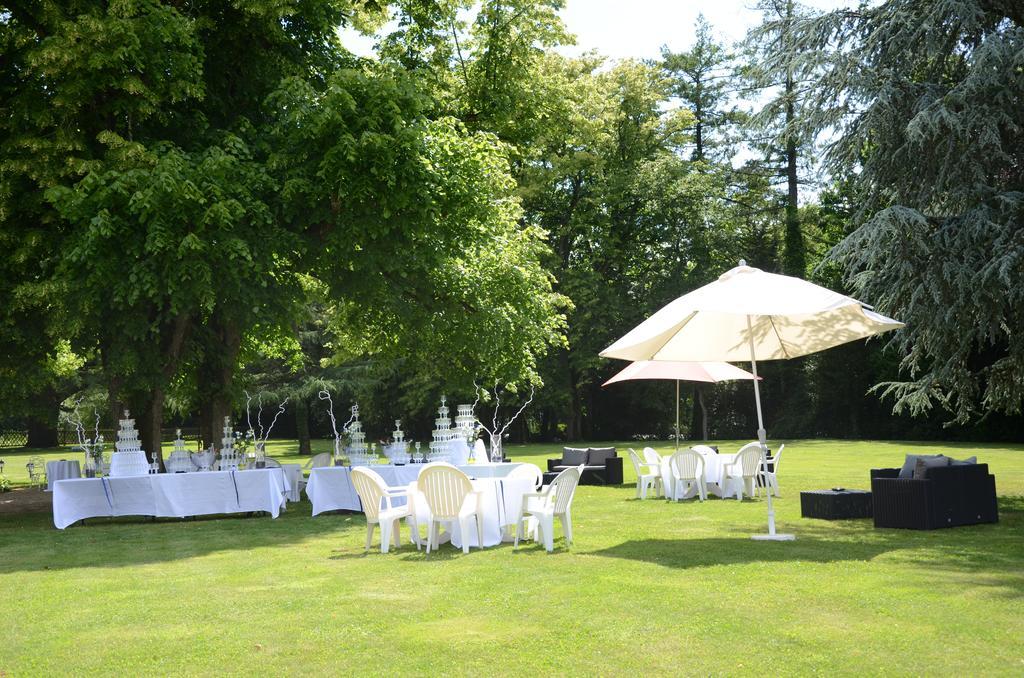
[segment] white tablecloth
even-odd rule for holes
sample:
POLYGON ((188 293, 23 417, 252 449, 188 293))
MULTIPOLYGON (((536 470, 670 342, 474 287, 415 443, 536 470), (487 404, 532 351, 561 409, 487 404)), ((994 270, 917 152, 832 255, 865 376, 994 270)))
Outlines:
MULTIPOLYGON (((313 504, 312 515, 333 510, 341 510, 362 511, 361 504, 351 480, 351 468, 346 466, 312 468, 306 487, 307 496, 313 504)), ((423 465, 414 464, 402 466, 375 466, 371 467, 382 477, 387 485, 394 487, 406 486, 411 482, 415 481, 423 465)), ((404 505, 404 500, 398 500, 394 505, 404 505)))
MULTIPOLYGON (((523 478, 493 477, 499 474, 504 477, 516 464, 471 464, 459 468, 474 478, 473 487, 482 492, 484 545, 491 546, 500 543, 506 535, 505 527, 514 525, 522 500, 523 494, 534 490, 533 479, 523 478)), ((314 516, 326 511, 342 509, 356 511, 362 510, 360 501, 352 483, 350 467, 324 467, 312 469, 305 492, 312 502, 314 516)), ((374 466, 373 470, 379 473, 389 487, 406 487, 415 482, 424 465, 415 464, 402 466, 374 466)), ((429 512, 422 494, 414 503, 417 520, 423 527, 421 531, 425 538, 429 512)), ((470 537, 470 546, 478 546, 474 522, 470 537)), ((452 543, 461 548, 461 540, 456 529, 451 537, 452 543)), ((405 499, 395 498, 393 506, 405 505, 405 499)))
MULTIPOLYGON (((319 467, 311 470, 305 493, 313 505, 312 515, 333 510, 362 511, 361 505, 351 480, 351 467, 319 467)), ((403 487, 416 480, 424 464, 411 464, 402 466, 387 465, 371 466, 379 474, 390 487, 403 487)), ((470 464, 457 467, 472 478, 504 478, 520 463, 499 463, 497 464, 470 464)), ((398 500, 395 505, 403 505, 405 500, 398 500)))
POLYGON ((512 470, 522 465, 522 463, 512 462, 507 462, 470 464, 456 466, 472 478, 502 478, 507 477, 512 470))
POLYGON ((52 491, 55 482, 66 479, 81 478, 80 465, 78 461, 59 460, 46 462, 47 491, 52 491))
MULTIPOLYGON (((734 460, 735 454, 724 453, 718 454, 697 450, 704 460, 705 480, 709 494, 713 494, 721 498, 724 494, 722 484, 723 467, 734 460)), ((672 455, 667 455, 662 459, 661 472, 666 497, 670 499, 684 499, 696 496, 696 488, 692 487, 681 496, 676 498, 670 462, 672 455)))
MULTIPOLYGON (((483 546, 493 546, 499 544, 512 534, 504 528, 514 527, 522 502, 523 494, 536 490, 532 479, 524 478, 482 478, 471 481, 475 490, 481 491, 483 546)), ((423 496, 415 491, 415 484, 409 487, 413 494, 417 522, 421 525, 421 535, 426 538, 430 517, 429 509, 423 496)), ((461 548, 462 542, 458 524, 447 526, 448 538, 454 546, 461 548)), ((478 547, 476 520, 472 517, 467 527, 469 546, 478 547)))
POLYGON ((282 464, 281 468, 288 481, 289 486, 289 490, 287 494, 287 500, 291 502, 296 502, 300 501, 300 487, 299 482, 303 477, 302 464, 282 464))
POLYGON ((182 517, 200 515, 263 511, 277 517, 285 503, 290 484, 282 469, 271 469, 164 474, 130 477, 73 479, 59 481, 54 485, 53 508, 54 524, 60 530, 80 520, 91 517, 137 515, 164 517, 182 517))

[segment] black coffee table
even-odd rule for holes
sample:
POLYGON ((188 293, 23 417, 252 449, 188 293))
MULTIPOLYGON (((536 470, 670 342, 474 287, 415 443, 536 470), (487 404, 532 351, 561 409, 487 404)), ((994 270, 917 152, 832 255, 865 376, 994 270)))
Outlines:
POLYGON ((872 517, 872 495, 870 491, 862 490, 833 489, 831 490, 805 491, 800 493, 801 501, 801 513, 803 518, 815 518, 828 520, 866 518, 872 517))

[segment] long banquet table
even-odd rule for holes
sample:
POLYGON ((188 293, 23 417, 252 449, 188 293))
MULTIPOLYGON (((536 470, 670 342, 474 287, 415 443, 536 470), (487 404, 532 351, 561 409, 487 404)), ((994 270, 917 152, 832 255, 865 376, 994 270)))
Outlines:
POLYGON ((263 511, 277 517, 285 504, 290 488, 289 480, 280 467, 237 471, 216 471, 175 474, 161 474, 131 477, 86 478, 62 480, 54 483, 53 502, 54 525, 62 530, 80 520, 94 517, 131 516, 178 517, 263 511))
MULTIPOLYGON (((508 533, 507 528, 514 525, 522 502, 522 495, 534 489, 532 480, 527 478, 507 478, 508 473, 519 464, 473 464, 458 467, 473 479, 474 489, 480 492, 483 505, 483 546, 492 546, 502 542, 508 533)), ((351 467, 319 467, 311 470, 305 492, 313 504, 312 515, 334 510, 359 511, 363 509, 351 481, 351 467)), ((372 466, 390 487, 410 487, 413 491, 414 503, 417 522, 422 526, 421 532, 424 536, 430 516, 425 501, 415 493, 415 483, 424 465, 413 464, 402 466, 372 466)), ((477 546, 475 522, 469 531, 470 546, 477 546)), ((457 529, 450 536, 453 544, 461 548, 461 540, 457 529)), ((393 505, 405 505, 405 499, 397 498, 393 505)))

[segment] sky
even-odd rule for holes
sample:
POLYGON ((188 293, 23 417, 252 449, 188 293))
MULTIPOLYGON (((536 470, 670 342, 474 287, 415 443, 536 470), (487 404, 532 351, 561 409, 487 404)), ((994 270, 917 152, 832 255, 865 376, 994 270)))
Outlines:
MULTIPOLYGON (((693 43, 696 16, 703 13, 720 39, 729 44, 742 38, 747 30, 759 22, 760 13, 754 9, 757 0, 567 0, 562 16, 569 31, 577 35, 577 45, 560 50, 572 57, 590 49, 614 59, 659 57, 661 45, 667 45, 674 51, 684 51, 693 43)), ((359 55, 371 55, 374 39, 347 30, 342 32, 342 42, 359 55)), ((854 0, 801 0, 801 4, 824 10, 855 4, 854 0)))

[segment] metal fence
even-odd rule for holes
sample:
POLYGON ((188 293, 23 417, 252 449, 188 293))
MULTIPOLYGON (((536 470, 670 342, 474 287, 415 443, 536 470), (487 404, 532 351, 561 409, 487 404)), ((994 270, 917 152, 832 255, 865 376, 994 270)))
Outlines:
MULTIPOLYGON (((0 429, 0 449, 25 447, 28 442, 28 431, 23 429, 0 429)), ((60 427, 57 432, 58 446, 74 446, 79 443, 77 433, 73 428, 60 427)), ((202 441, 199 427, 182 427, 181 431, 182 439, 186 441, 195 442, 198 450, 202 448, 202 441)), ((116 440, 116 430, 100 428, 99 432, 107 443, 112 445, 116 440)), ((177 428, 163 428, 161 432, 161 441, 168 442, 175 440, 177 428)), ((86 430, 86 436, 90 438, 94 435, 95 429, 86 430)))
POLYGON ((0 430, 0 448, 10 448, 23 447, 27 444, 28 436, 27 430, 8 429, 0 430))

